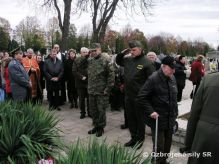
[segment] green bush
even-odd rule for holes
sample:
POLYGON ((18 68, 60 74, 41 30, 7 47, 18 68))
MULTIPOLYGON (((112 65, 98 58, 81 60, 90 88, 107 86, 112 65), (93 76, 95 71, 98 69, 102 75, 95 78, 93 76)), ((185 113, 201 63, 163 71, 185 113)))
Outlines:
POLYGON ((45 110, 42 106, 38 105, 33 105, 30 103, 23 104, 19 104, 14 102, 5 102, 0 104, 0 163, 35 163, 32 161, 37 161, 38 159, 45 158, 52 156, 54 157, 58 152, 61 145, 59 131, 56 127, 59 120, 54 115, 54 113, 45 110))
POLYGON ((70 147, 66 157, 62 158, 58 163, 65 164, 149 164, 150 158, 144 159, 142 158, 142 154, 137 152, 136 149, 129 149, 124 147, 119 144, 109 145, 105 141, 99 141, 96 139, 90 139, 88 144, 86 143, 82 143, 79 139, 76 144, 75 144, 70 147))

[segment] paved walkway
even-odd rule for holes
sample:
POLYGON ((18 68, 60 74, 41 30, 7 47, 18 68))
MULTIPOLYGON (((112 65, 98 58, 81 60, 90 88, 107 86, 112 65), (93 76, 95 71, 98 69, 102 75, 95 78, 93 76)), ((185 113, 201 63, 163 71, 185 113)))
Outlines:
MULTIPOLYGON (((66 105, 62 106, 62 110, 61 111, 57 111, 56 114, 61 120, 61 121, 58 126, 63 130, 63 138, 65 142, 69 144, 77 140, 78 138, 87 140, 91 136, 87 133, 92 127, 92 122, 91 120, 88 116, 84 119, 80 119, 80 110, 78 109, 69 109, 69 105, 67 102, 66 105)), ((99 138, 106 138, 106 141, 110 144, 115 143, 117 142, 123 144, 130 140, 130 135, 128 130, 121 130, 119 125, 123 124, 124 120, 123 111, 119 112, 120 111, 111 112, 113 111, 107 111, 107 126, 106 126, 104 135, 99 138)), ((145 153, 151 153, 152 149, 152 141, 151 136, 147 135, 149 132, 150 134, 150 130, 147 126, 146 130, 146 138, 143 146, 141 150, 139 150, 145 153)), ((183 94, 183 98, 184 100, 180 103, 183 104, 183 101, 188 101, 190 92, 192 87, 191 82, 187 81, 187 84, 183 94)), ((175 164, 186 164, 187 162, 187 157, 175 157, 173 158, 169 158, 170 163, 175 164)), ((177 143, 172 143, 171 153, 179 153, 179 148, 183 145, 181 145, 177 143)), ((190 108, 190 106, 189 106, 185 108, 190 108)), ((173 154, 176 155, 181 155, 179 154, 173 154)))

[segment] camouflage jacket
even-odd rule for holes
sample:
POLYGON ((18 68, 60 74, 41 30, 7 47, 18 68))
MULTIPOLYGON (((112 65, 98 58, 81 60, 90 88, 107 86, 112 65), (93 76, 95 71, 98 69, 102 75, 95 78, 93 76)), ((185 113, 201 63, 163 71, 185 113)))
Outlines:
POLYGON ((98 95, 109 95, 110 91, 112 88, 114 84, 114 79, 115 79, 113 66, 112 65, 110 62, 110 61, 111 60, 104 55, 102 54, 96 58, 90 58, 88 62, 88 92, 89 94, 98 95))

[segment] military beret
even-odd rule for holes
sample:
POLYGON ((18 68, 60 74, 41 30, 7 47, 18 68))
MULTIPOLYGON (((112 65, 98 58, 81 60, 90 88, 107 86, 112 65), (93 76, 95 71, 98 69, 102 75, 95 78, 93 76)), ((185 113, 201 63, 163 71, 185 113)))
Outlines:
POLYGON ((92 43, 89 49, 91 50, 95 50, 97 48, 101 48, 101 47, 100 43, 92 43))
POLYGON ((167 65, 173 69, 176 68, 176 63, 173 57, 169 56, 167 56, 163 58, 162 63, 162 64, 167 65))
POLYGON ((133 41, 129 41, 129 47, 131 48, 138 47, 142 48, 142 45, 140 41, 136 40, 131 40, 133 41))
POLYGON ((21 47, 18 47, 14 49, 8 54, 12 54, 10 55, 14 56, 16 55, 14 54, 23 53, 21 49, 21 47))

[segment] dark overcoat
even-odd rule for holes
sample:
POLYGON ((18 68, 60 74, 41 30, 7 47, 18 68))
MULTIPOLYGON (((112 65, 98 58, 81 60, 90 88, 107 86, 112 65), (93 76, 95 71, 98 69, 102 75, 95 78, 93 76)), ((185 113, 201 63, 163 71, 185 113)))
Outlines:
POLYGON ((8 68, 10 81, 11 83, 11 87, 13 99, 17 101, 26 101, 30 95, 30 81, 29 76, 25 70, 22 64, 18 60, 14 59, 9 63, 9 64, 8 68))
POLYGON ((155 129, 155 119, 151 118, 150 116, 153 112, 157 112, 159 115, 159 122, 158 126, 159 130, 172 130, 174 125, 175 125, 175 120, 178 114, 177 97, 177 89, 176 82, 174 76, 170 78, 164 75, 163 71, 160 69, 152 74, 145 83, 139 92, 139 93, 137 97, 136 102, 138 109, 143 109, 145 112, 146 120, 146 124, 152 128, 153 129, 155 129))
POLYGON ((193 101, 191 109, 191 114, 187 126, 187 131, 185 143, 186 147, 192 151, 192 152, 201 153, 199 158, 193 157, 195 158, 189 158, 188 163, 191 164, 219 164, 219 98, 218 100, 219 94, 219 73, 212 73, 204 77, 193 101), (208 152, 210 153, 208 157, 206 157, 204 152, 208 152))
POLYGON ((62 86, 61 80, 63 76, 64 72, 64 70, 62 62, 57 58, 56 57, 56 62, 53 62, 55 61, 51 58, 49 58, 45 61, 44 66, 44 74, 46 78, 47 90, 50 91, 54 91, 61 90, 62 86), (51 79, 55 77, 58 77, 59 80, 57 81, 52 81, 51 79))
POLYGON ((88 70, 87 71, 88 67, 88 57, 84 57, 82 56, 80 57, 75 59, 75 63, 72 68, 72 71, 75 77, 75 87, 79 89, 83 88, 87 88, 88 82, 88 72, 87 74, 88 70), (83 77, 86 77, 85 81, 84 79, 83 81, 83 77))
POLYGON ((177 86, 181 86, 179 87, 184 88, 185 86, 186 77, 186 73, 184 72, 186 69, 185 65, 182 63, 178 61, 176 61, 176 65, 175 72, 174 76, 175 76, 177 84, 177 86))

